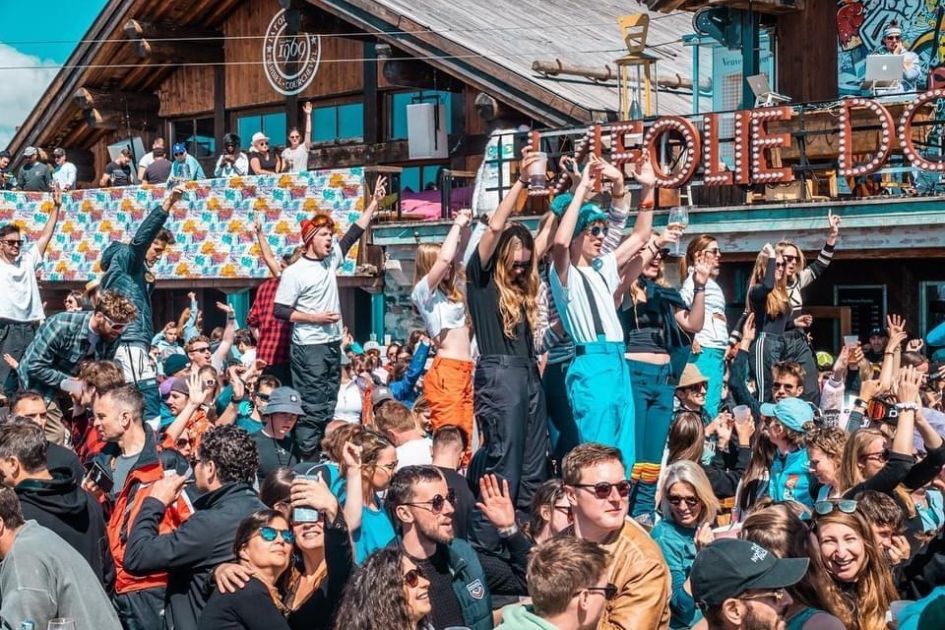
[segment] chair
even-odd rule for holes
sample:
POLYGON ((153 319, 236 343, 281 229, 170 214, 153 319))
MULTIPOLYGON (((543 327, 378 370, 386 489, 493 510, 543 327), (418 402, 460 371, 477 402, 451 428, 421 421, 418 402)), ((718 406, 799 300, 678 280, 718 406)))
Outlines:
POLYGON ((656 57, 646 52, 646 44, 649 22, 649 14, 639 13, 618 17, 618 23, 622 38, 627 48, 627 54, 615 61, 618 68, 619 107, 621 120, 632 119, 633 102, 640 103, 633 98, 634 89, 631 80, 631 72, 635 70, 635 81, 637 93, 642 89, 643 103, 642 112, 633 112, 638 119, 640 113, 646 116, 653 116, 658 110, 658 94, 653 81, 656 70, 656 57))

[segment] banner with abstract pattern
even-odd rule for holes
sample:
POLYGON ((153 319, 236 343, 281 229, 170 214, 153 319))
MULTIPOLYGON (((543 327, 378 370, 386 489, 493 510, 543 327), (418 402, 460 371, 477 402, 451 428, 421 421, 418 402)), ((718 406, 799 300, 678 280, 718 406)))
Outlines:
MULTIPOLYGON (((186 194, 175 206, 166 226, 177 239, 153 271, 158 279, 185 278, 203 279, 268 277, 252 227, 257 215, 263 223, 262 232, 277 257, 301 244, 299 225, 302 220, 316 213, 330 213, 340 236, 360 214, 364 207, 363 168, 353 168, 278 175, 225 178, 185 183, 186 194)), ((48 248, 41 276, 45 281, 85 281, 101 275, 100 260, 102 251, 114 241, 128 242, 147 213, 160 204, 167 191, 165 186, 143 185, 117 188, 81 190, 65 194, 59 224, 48 248)), ((3 191, 0 195, 0 224, 15 222, 29 242, 38 239, 52 206, 51 194, 3 191)), ((356 244, 339 270, 340 275, 352 275, 355 270, 358 249, 356 244)))

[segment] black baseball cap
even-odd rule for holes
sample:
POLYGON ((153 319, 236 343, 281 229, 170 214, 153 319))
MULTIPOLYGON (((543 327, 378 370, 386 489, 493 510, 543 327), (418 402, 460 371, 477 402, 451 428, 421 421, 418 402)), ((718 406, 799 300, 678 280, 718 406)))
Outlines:
POLYGON ((790 558, 780 559, 759 544, 739 539, 722 539, 711 544, 698 553, 692 566, 690 577, 693 598, 700 607, 712 607, 721 605, 726 599, 736 597, 750 590, 757 589, 761 590, 785 588, 799 582, 808 570, 809 558, 790 558))

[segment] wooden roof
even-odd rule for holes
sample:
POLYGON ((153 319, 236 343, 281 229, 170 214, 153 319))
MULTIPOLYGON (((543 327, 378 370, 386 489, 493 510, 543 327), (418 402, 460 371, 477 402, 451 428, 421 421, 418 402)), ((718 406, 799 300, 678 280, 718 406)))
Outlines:
MULTIPOLYGON (((533 61, 558 59, 581 66, 616 68, 614 61, 626 52, 617 24, 618 16, 647 11, 642 5, 624 0, 468 0, 306 0, 313 5, 335 14, 369 32, 411 32, 378 37, 412 54, 434 57, 448 55, 454 58, 425 60, 430 64, 462 79, 550 125, 582 124, 598 118, 601 112, 615 112, 618 108, 617 81, 599 83, 573 76, 546 77, 530 69, 533 61)), ((658 73, 691 77, 691 53, 682 46, 681 36, 692 31, 691 14, 679 12, 665 14, 651 13, 647 51, 658 58, 658 73)), ((692 109, 690 94, 659 93, 660 114, 690 114, 692 109)))
POLYGON ((148 0, 109 0, 83 38, 12 139, 8 148, 15 155, 29 145, 62 146, 90 145, 106 131, 92 129, 85 123, 81 112, 72 100, 76 88, 87 86, 141 92, 153 92, 174 68, 144 66, 142 60, 135 55, 132 45, 125 37, 121 27, 131 18, 152 22, 167 22, 185 25, 218 26, 239 0, 190 0, 186 1, 148 0), (94 67, 104 65, 134 64, 141 67, 94 67))

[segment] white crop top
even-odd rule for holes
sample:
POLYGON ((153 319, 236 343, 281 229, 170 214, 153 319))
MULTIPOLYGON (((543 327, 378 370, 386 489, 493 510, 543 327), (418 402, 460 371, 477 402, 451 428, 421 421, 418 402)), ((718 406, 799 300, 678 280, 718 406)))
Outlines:
POLYGON ((462 302, 452 302, 438 289, 431 291, 425 275, 414 288, 411 294, 411 299, 419 311, 430 336, 437 337, 442 330, 462 327, 466 325, 466 305, 462 302))

